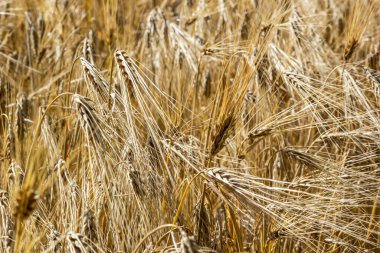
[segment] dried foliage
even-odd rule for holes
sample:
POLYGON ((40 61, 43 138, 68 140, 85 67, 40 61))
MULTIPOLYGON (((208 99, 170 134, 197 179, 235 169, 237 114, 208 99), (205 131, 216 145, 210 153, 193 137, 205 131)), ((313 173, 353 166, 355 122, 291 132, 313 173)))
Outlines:
POLYGON ((0 0, 0 193, 0 252, 86 253, 91 252, 189 252, 380 252, 380 246, 380 61, 379 40, 380 16, 378 0, 264 0, 186 0, 125 1, 121 0, 92 1, 72 0, 0 0))

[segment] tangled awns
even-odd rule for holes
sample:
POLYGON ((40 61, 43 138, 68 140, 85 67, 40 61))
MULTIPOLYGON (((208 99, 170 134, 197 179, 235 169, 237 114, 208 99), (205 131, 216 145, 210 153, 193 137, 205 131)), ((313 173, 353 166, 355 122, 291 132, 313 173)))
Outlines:
POLYGON ((9 253, 144 253, 159 252, 188 253, 211 252, 281 253, 328 252, 337 253, 380 252, 380 0, 66 0, 0 0, 0 252, 9 253))

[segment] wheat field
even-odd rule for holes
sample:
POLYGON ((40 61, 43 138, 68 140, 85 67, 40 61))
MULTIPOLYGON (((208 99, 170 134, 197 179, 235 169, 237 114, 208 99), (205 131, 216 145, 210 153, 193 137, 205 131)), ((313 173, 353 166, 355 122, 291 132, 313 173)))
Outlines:
POLYGON ((380 5, 378 0, 96 0, 0 0, 0 253, 20 253, 171 252, 175 253, 222 252, 272 253, 289 252, 347 253, 352 252, 380 252, 380 5))

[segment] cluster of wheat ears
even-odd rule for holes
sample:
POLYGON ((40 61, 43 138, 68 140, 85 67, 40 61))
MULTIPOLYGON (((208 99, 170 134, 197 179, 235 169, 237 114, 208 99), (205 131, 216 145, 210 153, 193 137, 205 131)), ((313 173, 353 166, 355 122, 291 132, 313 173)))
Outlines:
POLYGON ((0 0, 0 252, 10 253, 161 252, 195 253, 200 252, 379 252, 380 247, 380 34, 379 0, 138 0, 0 0))

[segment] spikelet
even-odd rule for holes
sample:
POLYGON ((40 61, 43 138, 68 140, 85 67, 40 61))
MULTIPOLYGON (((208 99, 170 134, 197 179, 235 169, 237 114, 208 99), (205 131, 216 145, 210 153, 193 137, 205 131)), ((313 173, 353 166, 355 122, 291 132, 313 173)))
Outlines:
POLYGON ((96 112, 95 108, 91 105, 92 101, 87 98, 82 96, 78 94, 74 94, 72 98, 73 102, 75 102, 77 106, 77 110, 79 111, 82 125, 87 133, 89 133, 91 137, 95 140, 100 143, 102 143, 103 139, 102 131, 99 124, 100 124, 100 120, 97 115, 96 112))
POLYGON ((82 67, 86 82, 93 96, 96 97, 99 102, 103 104, 107 104, 111 98, 110 97, 110 86, 98 69, 84 58, 81 58, 82 67))
POLYGON ((22 169, 19 165, 15 160, 12 160, 9 165, 8 168, 7 172, 8 176, 8 183, 10 184, 15 183, 22 182, 23 176, 24 178, 24 173, 22 169))
POLYGON ((92 64, 94 64, 93 53, 93 30, 89 31, 88 37, 85 38, 83 42, 83 55, 84 59, 91 63, 92 64))
POLYGON ((126 82, 127 82, 127 89, 129 96, 133 97, 134 95, 133 91, 132 86, 134 82, 134 74, 137 72, 133 65, 130 58, 126 52, 122 50, 117 50, 115 53, 115 58, 117 62, 119 70, 120 70, 121 74, 126 82))
POLYGON ((132 188, 136 195, 140 197, 144 197, 146 194, 143 181, 141 175, 141 173, 130 165, 129 167, 128 165, 128 174, 130 182, 132 186, 132 188))
POLYGON ((258 138, 264 137, 272 133, 273 129, 271 128, 266 127, 262 127, 254 130, 249 133, 249 139, 250 143, 254 143, 258 138))
POLYGON ((28 43, 29 49, 34 57, 38 56, 39 50, 38 52, 39 44, 39 39, 38 32, 34 25, 28 12, 25 13, 25 18, 28 30, 28 43))
POLYGON ((296 159, 307 166, 317 169, 323 169, 323 165, 327 163, 319 160, 315 157, 311 155, 301 151, 294 149, 286 147, 281 150, 284 152, 288 155, 296 159))
POLYGON ((15 137, 10 121, 8 124, 7 138, 6 149, 5 158, 9 160, 10 163, 15 157, 15 137))
POLYGON ((167 39, 168 31, 168 27, 165 15, 163 11, 159 8, 154 8, 149 14, 147 18, 147 22, 145 34, 147 42, 147 48, 150 48, 155 49, 161 46, 158 44, 162 43, 162 41, 167 39))
POLYGON ((217 126, 217 131, 213 139, 213 142, 211 148, 211 155, 215 155, 225 146, 225 142, 227 138, 231 135, 235 124, 235 120, 233 117, 233 113, 230 113, 224 120, 221 124, 217 126))

